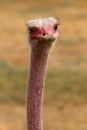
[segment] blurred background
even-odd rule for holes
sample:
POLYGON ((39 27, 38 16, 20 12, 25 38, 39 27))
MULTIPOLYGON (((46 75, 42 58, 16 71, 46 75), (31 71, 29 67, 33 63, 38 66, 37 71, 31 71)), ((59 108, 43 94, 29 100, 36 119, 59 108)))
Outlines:
POLYGON ((49 60, 45 86, 43 115, 44 121, 44 129, 47 130, 87 130, 87 0, 29 0, 0 0, 0 130, 26 130, 26 95, 27 79, 29 63, 29 54, 30 50, 28 45, 26 43, 26 22, 30 19, 34 18, 43 17, 53 16, 60 19, 59 20, 61 24, 59 30, 60 36, 50 56, 49 60))

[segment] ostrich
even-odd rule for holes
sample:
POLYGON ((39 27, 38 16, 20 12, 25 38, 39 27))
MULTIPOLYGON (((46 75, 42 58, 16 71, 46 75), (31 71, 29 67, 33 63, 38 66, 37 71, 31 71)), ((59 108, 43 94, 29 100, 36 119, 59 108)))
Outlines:
POLYGON ((54 17, 50 17, 48 18, 42 18, 28 21, 27 24, 28 35, 27 37, 30 44, 31 50, 30 67, 29 76, 28 85, 27 102, 27 129, 30 130, 43 130, 42 118, 42 114, 43 96, 43 89, 45 77, 46 67, 49 54, 51 48, 56 40, 58 36, 58 30, 57 32, 58 23, 57 19, 53 18, 54 17))

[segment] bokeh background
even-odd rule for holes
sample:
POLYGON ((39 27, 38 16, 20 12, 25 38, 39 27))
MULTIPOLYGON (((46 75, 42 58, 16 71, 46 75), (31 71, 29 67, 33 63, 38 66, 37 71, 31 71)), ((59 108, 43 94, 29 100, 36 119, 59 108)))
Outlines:
POLYGON ((51 54, 49 59, 47 72, 46 79, 44 98, 44 107, 43 111, 44 125, 44 130, 87 130, 87 0, 28 0, 0 0, 0 130, 26 130, 26 103, 27 79, 29 64, 29 53, 30 49, 26 42, 26 24, 27 20, 34 18, 43 17, 53 16, 60 19, 59 20, 61 24, 59 28, 60 36, 51 54))

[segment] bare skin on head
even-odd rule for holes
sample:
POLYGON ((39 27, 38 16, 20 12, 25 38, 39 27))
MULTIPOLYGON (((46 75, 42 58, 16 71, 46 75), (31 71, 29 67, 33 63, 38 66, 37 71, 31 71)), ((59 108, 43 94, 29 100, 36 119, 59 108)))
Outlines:
POLYGON ((31 47, 31 53, 30 68, 28 84, 28 88, 27 103, 27 129, 30 130, 43 130, 42 119, 42 114, 43 96, 43 89, 45 77, 46 68, 49 52, 51 48, 55 42, 58 36, 58 30, 57 32, 58 25, 58 21, 54 18, 50 17, 48 18, 44 18, 32 20, 28 21, 27 25, 28 33, 28 40, 31 47))

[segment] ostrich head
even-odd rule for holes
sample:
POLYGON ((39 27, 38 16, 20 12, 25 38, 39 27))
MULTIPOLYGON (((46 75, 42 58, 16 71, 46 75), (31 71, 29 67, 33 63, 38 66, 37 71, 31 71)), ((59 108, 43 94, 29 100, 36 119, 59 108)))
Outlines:
POLYGON ((42 18, 28 21, 27 25, 28 31, 28 41, 31 45, 36 46, 39 44, 45 44, 43 45, 41 46, 46 46, 48 47, 56 40, 58 36, 58 32, 57 30, 58 26, 58 22, 57 19, 50 17, 48 18, 42 18))

